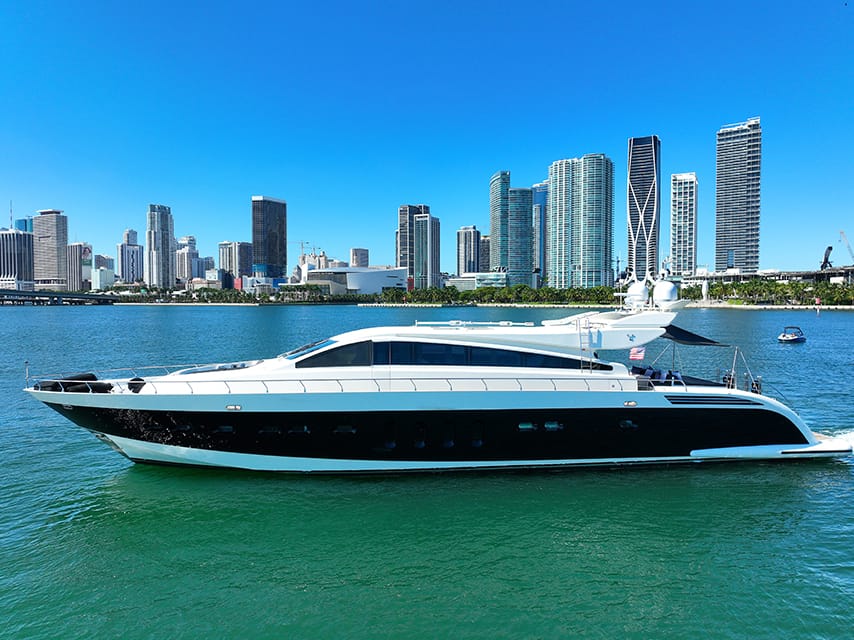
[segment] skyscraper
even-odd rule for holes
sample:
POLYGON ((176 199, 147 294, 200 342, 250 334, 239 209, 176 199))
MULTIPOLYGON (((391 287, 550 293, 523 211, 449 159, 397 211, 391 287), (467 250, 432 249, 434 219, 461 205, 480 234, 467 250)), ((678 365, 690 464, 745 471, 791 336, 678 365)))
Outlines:
POLYGON ((398 214, 398 227, 396 233, 396 267, 407 268, 407 278, 414 278, 414 264, 415 260, 414 249, 414 219, 417 214, 430 214, 430 206, 423 204, 414 205, 408 204, 399 205, 398 214))
POLYGON ((16 290, 33 291, 35 283, 34 270, 34 238, 33 233, 14 229, 0 229, 0 288, 16 290))
POLYGON ((264 196, 252 196, 252 225, 253 271, 255 276, 271 278, 282 278, 288 274, 287 263, 287 205, 285 201, 264 196))
POLYGON ((654 279, 658 272, 658 252, 660 217, 660 139, 655 135, 628 139, 627 217, 628 233, 628 254, 627 271, 632 278, 641 281, 654 279))
POLYGON ((725 126, 717 132, 716 173, 716 229, 715 270, 722 271, 735 268, 744 273, 755 273, 759 267, 760 195, 761 145, 761 129, 760 120, 757 116, 742 123, 725 126))
POLYGON ((549 191, 546 227, 546 274, 548 285, 555 288, 609 286, 613 284, 612 256, 613 248, 613 162, 603 154, 588 154, 580 158, 554 161, 549 169, 549 191))
POLYGON ((533 193, 531 188, 509 188, 508 193, 508 215, 507 232, 508 236, 507 251, 507 280, 508 286, 523 284, 530 286, 532 282, 533 262, 532 214, 533 208, 533 193))
POLYGON ((147 215, 146 241, 144 267, 144 282, 151 287, 173 289, 176 282, 176 242, 174 234, 174 225, 170 206, 155 204, 150 204, 147 215))
POLYGON ((360 267, 365 268, 369 266, 369 250, 365 248, 351 248, 350 253, 350 267, 360 267))
POLYGON ((78 242, 69 244, 67 248, 67 291, 85 291, 91 288, 92 261, 93 257, 92 248, 91 244, 78 242))
POLYGON ((508 235, 510 171, 498 171, 490 178, 490 270, 506 270, 508 266, 508 251, 510 239, 508 235))
POLYGON ((538 275, 536 279, 538 285, 542 280, 545 269, 545 242, 546 214, 548 199, 548 180, 532 185, 533 211, 532 231, 533 235, 532 248, 533 268, 538 275))
POLYGON ((480 239, 479 258, 477 271, 483 273, 490 271, 490 253, 491 251, 490 247, 491 243, 489 235, 481 235, 480 239))
POLYGON ((674 275, 689 276, 695 274, 697 258, 696 254, 697 238, 698 186, 696 173, 688 173, 672 174, 671 179, 670 251, 671 263, 671 271, 674 275))
POLYGON ((55 290, 62 291, 67 290, 67 243, 68 235, 67 218, 61 210, 46 209, 38 211, 39 216, 33 217, 35 290, 55 290))
POLYGON ((470 273, 477 272, 479 268, 480 258, 480 250, 481 232, 474 226, 463 226, 457 232, 457 276, 462 275, 464 273, 470 273))
POLYGON ((142 280, 144 276, 144 249, 142 245, 137 244, 137 232, 132 229, 125 229, 123 236, 123 242, 117 245, 117 258, 116 262, 117 268, 117 276, 127 283, 132 283, 142 280))
POLYGON ((219 243, 218 247, 219 253, 219 268, 228 273, 234 278, 239 278, 252 275, 252 244, 248 242, 238 242, 226 241, 219 243))
POLYGON ((440 220, 427 213, 418 213, 413 216, 412 236, 413 244, 413 282, 415 288, 420 289, 441 286, 440 257, 440 220))

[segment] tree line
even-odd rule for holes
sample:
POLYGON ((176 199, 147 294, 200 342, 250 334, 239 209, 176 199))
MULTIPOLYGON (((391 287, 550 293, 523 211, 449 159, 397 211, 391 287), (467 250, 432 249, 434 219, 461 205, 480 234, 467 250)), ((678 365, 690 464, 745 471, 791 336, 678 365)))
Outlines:
MULTIPOLYGON (((310 284, 287 287, 271 294, 258 295, 234 289, 203 288, 175 297, 172 292, 153 289, 142 289, 131 295, 116 297, 116 302, 164 302, 280 304, 285 303, 334 303, 343 304, 366 303, 407 304, 575 304, 615 305, 618 299, 616 295, 625 290, 606 287, 557 289, 546 287, 536 289, 523 284, 507 287, 490 287, 461 291, 453 287, 418 289, 411 291, 388 289, 379 294, 357 294, 329 295, 319 286, 310 284)), ((709 299, 734 304, 815 305, 817 298, 822 305, 854 305, 854 284, 796 281, 782 282, 760 279, 754 279, 738 283, 711 282, 708 289, 709 299)), ((681 288, 680 298, 697 301, 703 297, 700 285, 681 288)))

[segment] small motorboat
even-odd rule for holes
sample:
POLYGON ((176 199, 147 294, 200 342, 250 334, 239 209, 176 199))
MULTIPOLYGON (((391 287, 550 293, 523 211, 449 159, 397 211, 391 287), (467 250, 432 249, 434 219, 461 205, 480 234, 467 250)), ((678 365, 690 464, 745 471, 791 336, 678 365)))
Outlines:
POLYGON ((801 343, 806 341, 806 337, 800 327, 796 326, 785 326, 783 332, 778 337, 778 342, 789 343, 801 343))

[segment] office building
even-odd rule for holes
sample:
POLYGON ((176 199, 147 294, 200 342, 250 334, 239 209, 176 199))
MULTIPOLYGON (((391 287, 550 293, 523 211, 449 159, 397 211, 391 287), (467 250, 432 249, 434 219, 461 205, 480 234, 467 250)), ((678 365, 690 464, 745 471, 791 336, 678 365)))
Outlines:
POLYGON ((627 213, 628 241, 628 260, 626 268, 629 278, 640 281, 651 280, 657 276, 659 265, 658 251, 660 220, 660 139, 655 135, 628 139, 627 213))
POLYGON ((548 286, 556 288, 607 286, 613 285, 612 252, 613 254, 613 162, 603 154, 588 154, 580 158, 560 160, 551 163, 549 170, 549 188, 546 227, 546 279, 548 286))
POLYGON ((91 287, 93 260, 92 245, 78 242, 69 244, 67 248, 67 291, 88 291, 91 287))
POLYGON ((287 205, 285 201, 265 196, 252 196, 252 228, 253 272, 256 277, 269 278, 279 278, 286 277, 288 272, 287 263, 287 205))
POLYGON ((480 265, 480 244, 481 236, 480 231, 476 229, 476 226, 464 226, 457 230, 457 263, 456 272, 458 276, 464 273, 477 272, 480 265))
POLYGON ((35 287, 34 264, 34 238, 33 233, 14 229, 0 229, 0 288, 27 291, 33 291, 35 287))
POLYGON ((440 220, 428 213, 418 213, 413 216, 412 234, 413 254, 412 276, 414 288, 419 289, 438 287, 442 284, 440 268, 440 220))
POLYGON ((248 242, 230 241, 225 241, 218 244, 219 256, 219 268, 225 272, 230 274, 232 278, 236 279, 252 275, 252 263, 253 259, 252 250, 252 244, 248 242))
POLYGON ((28 217, 14 220, 13 228, 20 231, 32 233, 33 231, 33 218, 29 216, 28 217))
POLYGON ((144 268, 144 282, 151 287, 173 289, 176 283, 176 242, 174 234, 174 225, 170 207, 152 203, 148 208, 144 268))
POLYGON ((407 269, 408 278, 413 279, 415 275, 415 254, 414 223, 416 215, 430 215, 430 206, 423 204, 414 205, 404 204, 398 208, 398 227, 396 233, 396 259, 395 266, 407 269))
POLYGON ((93 269, 97 269, 104 268, 114 271, 115 265, 115 260, 113 257, 103 254, 95 254, 94 260, 93 269))
POLYGON ((142 245, 137 244, 138 233, 132 229, 125 229, 123 236, 123 241, 116 246, 117 251, 116 264, 117 268, 116 275, 121 280, 126 283, 131 283, 142 281, 144 276, 144 249, 142 245))
POLYGON ((61 210, 48 209, 38 211, 39 216, 33 217, 35 289, 65 291, 67 286, 67 245, 68 233, 67 218, 61 210))
POLYGON ((678 276, 691 276, 695 273, 697 261, 696 249, 697 241, 698 183, 695 172, 688 173, 672 174, 671 181, 670 239, 671 274, 678 276))
POLYGON ((369 265, 369 250, 365 248, 351 248, 349 266, 356 268, 367 268, 369 265))
POLYGON ((725 126, 717 132, 716 171, 716 220, 715 267, 716 271, 736 270, 741 273, 755 273, 759 267, 761 132, 760 118, 756 117, 741 123, 725 126))
POLYGON ((92 270, 91 290, 96 291, 104 291, 109 289, 115 284, 115 276, 113 271, 111 268, 103 267, 99 267, 92 270))

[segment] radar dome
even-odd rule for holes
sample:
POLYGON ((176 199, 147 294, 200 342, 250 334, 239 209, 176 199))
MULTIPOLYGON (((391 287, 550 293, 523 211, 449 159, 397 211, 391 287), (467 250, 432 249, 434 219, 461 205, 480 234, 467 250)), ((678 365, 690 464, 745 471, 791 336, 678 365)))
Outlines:
POLYGON ((653 293, 653 301, 656 305, 664 307, 678 300, 678 291, 675 284, 666 280, 660 280, 655 283, 653 293))
POLYGON ((644 282, 634 281, 628 288, 626 295, 626 304, 631 308, 635 308, 643 306, 647 301, 649 293, 648 289, 644 282))

